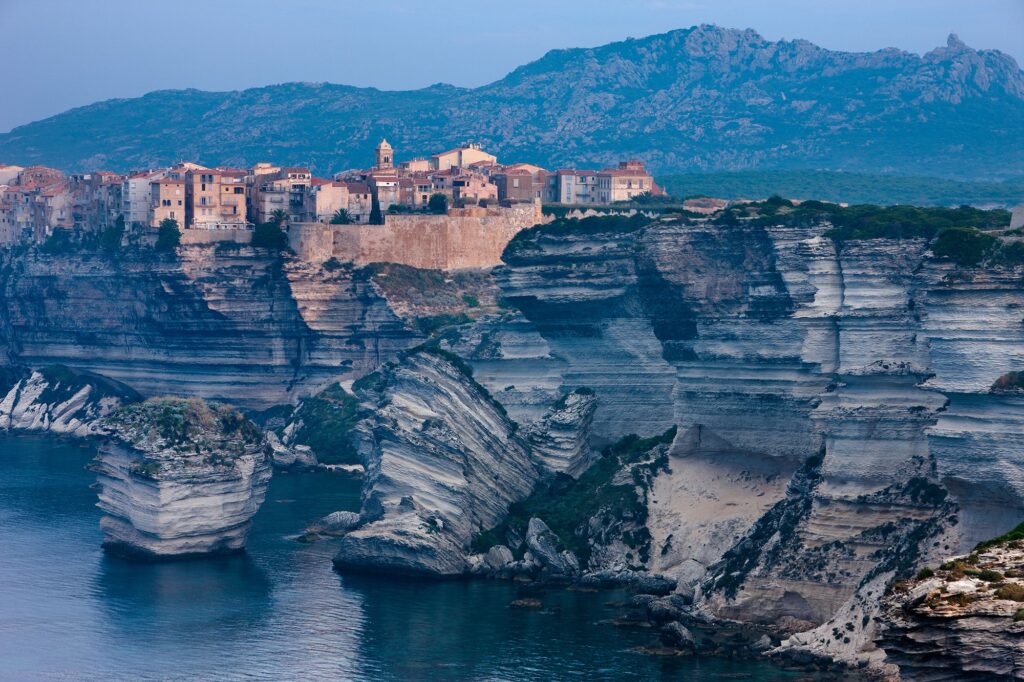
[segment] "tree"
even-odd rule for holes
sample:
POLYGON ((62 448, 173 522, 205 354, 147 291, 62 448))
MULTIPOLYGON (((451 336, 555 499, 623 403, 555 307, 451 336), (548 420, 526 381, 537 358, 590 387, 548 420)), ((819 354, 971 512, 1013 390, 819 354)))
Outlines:
POLYGON ((371 212, 370 213, 368 223, 375 225, 384 225, 384 220, 381 210, 379 200, 375 192, 372 196, 371 212))
POLYGON ((269 222, 267 223, 261 223, 256 225, 251 243, 252 247, 257 247, 273 249, 280 251, 287 247, 287 235, 277 222, 269 222))
POLYGON ((156 249, 163 251, 174 251, 180 243, 181 233, 177 221, 172 218, 167 218, 162 220, 159 226, 158 235, 156 243, 156 249))
POLYGON ((438 214, 446 213, 448 209, 448 197, 442 193, 434 193, 429 197, 428 204, 428 210, 433 213, 438 214))
POLYGON ((275 209, 271 214, 270 218, 270 222, 278 226, 279 227, 283 224, 288 222, 288 215, 286 211, 282 209, 275 209))
POLYGON ((116 251, 120 246, 125 230, 125 223, 123 215, 118 215, 114 225, 106 227, 100 237, 101 247, 107 251, 116 251))
POLYGON ((345 208, 339 208, 334 214, 331 219, 329 224, 342 225, 350 224, 353 222, 349 213, 345 208))

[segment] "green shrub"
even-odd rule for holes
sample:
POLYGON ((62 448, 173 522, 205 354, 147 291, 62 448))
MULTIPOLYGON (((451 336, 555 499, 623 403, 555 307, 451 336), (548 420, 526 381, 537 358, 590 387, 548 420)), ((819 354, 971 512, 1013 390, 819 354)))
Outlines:
POLYGON ((436 214, 443 214, 447 212, 448 208, 448 196, 442 193, 434 193, 429 197, 427 207, 430 212, 436 214))
POLYGON ((951 259, 961 265, 977 265, 989 255, 995 249, 999 242, 997 238, 973 228, 954 227, 946 230, 940 234, 932 248, 933 253, 937 256, 951 259))
POLYGON ((295 434, 295 442, 309 446, 316 455, 319 462, 327 464, 354 464, 359 462, 358 452, 351 432, 359 418, 359 400, 338 384, 334 384, 315 396, 303 400, 292 419, 297 422, 301 420, 302 424, 295 434))
POLYGON ((270 249, 280 251, 286 248, 288 242, 287 235, 277 222, 273 222, 256 224, 251 243, 253 247, 270 249))
POLYGON ((926 567, 920 570, 916 575, 916 580, 922 580, 933 577, 935 574, 933 569, 926 567))
POLYGON ((54 255, 63 254, 67 254, 73 252, 76 248, 69 230, 59 229, 55 229, 51 235, 45 241, 39 249, 45 253, 54 255))
POLYGON ((115 251, 120 248, 125 229, 124 217, 120 214, 113 225, 106 228, 102 233, 100 239, 101 248, 107 251, 115 251))
POLYGON ((173 251, 180 245, 181 233, 177 221, 171 218, 162 220, 158 229, 158 234, 156 244, 156 249, 160 251, 173 251))
POLYGON ((982 569, 977 574, 978 578, 986 582, 1000 582, 1004 580, 1003 574, 998 571, 990 569, 982 569))
POLYGON ((1024 585, 1017 583, 1002 586, 996 590, 995 595, 997 598, 1019 602, 1024 602, 1024 585))
POLYGON ((1014 622, 1024 621, 1024 608, 1020 608, 1015 613, 1013 618, 1014 622))
POLYGON ((474 295, 469 293, 462 293, 462 300, 468 307, 473 308, 479 307, 480 303, 478 298, 474 295))

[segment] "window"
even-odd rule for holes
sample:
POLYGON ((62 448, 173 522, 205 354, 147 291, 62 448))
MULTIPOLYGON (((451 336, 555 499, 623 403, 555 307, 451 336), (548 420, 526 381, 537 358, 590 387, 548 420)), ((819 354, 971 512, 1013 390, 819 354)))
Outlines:
POLYGON ((201 185, 201 191, 206 191, 206 185, 207 184, 203 183, 201 185))
POLYGON ((514 188, 518 188, 519 186, 519 179, 517 178, 513 178, 513 186, 514 188))

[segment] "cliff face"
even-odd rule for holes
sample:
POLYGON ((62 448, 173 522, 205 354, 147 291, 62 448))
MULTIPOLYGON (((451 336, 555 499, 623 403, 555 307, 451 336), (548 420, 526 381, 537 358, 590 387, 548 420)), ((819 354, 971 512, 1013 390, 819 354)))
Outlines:
POLYGON ((362 526, 344 536, 334 563, 341 568, 457 576, 466 571, 469 545, 474 535, 497 524, 507 512, 511 504, 529 493, 541 473, 514 425, 501 409, 458 363, 434 352, 413 353, 396 365, 389 365, 356 388, 372 413, 358 425, 360 454, 366 466, 361 513, 362 526))
POLYGON ((114 258, 97 254, 52 255, 39 252, 5 253, 0 284, 0 343, 9 364, 36 367, 59 363, 98 373, 129 385, 144 395, 193 395, 214 399, 228 399, 242 406, 262 408, 314 392, 332 379, 358 378, 418 338, 391 311, 369 281, 349 268, 326 270, 247 247, 190 246, 179 249, 180 257, 159 257, 151 252, 128 250, 114 258))
MULTIPOLYGON (((654 545, 649 567, 699 585, 699 607, 725 617, 787 624, 791 631, 820 627, 787 643, 787 647, 853 659, 868 654, 878 596, 887 584, 939 551, 970 547, 984 537, 982 528, 1009 527, 1024 515, 1020 450, 1013 442, 1021 427, 1021 395, 990 393, 994 380, 1024 362, 1023 290, 1019 269, 962 269, 930 257, 925 241, 881 239, 835 243, 819 227, 703 226, 661 221, 645 227, 595 224, 525 233, 512 242, 496 275, 506 297, 527 319, 512 326, 503 339, 516 343, 534 333, 556 362, 517 363, 514 397, 552 384, 554 367, 564 388, 590 387, 598 399, 593 432, 608 440, 629 432, 656 433, 674 423, 679 427, 667 470, 652 481, 647 524, 654 545)), ((469 357, 495 377, 502 375, 478 351, 469 357)), ((489 356, 499 359, 514 352, 495 343, 489 356)))
POLYGON ((258 429, 230 406, 207 405, 199 400, 154 399, 118 410, 102 422, 108 438, 100 447, 92 469, 97 473, 98 505, 105 515, 101 520, 105 548, 148 558, 167 558, 236 551, 244 548, 253 517, 263 501, 271 475, 269 449, 258 429))

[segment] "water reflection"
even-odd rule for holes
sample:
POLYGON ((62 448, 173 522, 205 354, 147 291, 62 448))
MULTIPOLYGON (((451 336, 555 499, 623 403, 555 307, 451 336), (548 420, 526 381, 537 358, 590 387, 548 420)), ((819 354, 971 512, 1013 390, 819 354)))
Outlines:
POLYGON ((157 640, 178 637, 185 632, 191 637, 214 635, 223 643, 255 637, 265 621, 265 615, 273 612, 272 585, 264 570, 257 565, 250 555, 242 553, 221 557, 174 562, 146 563, 104 555, 93 583, 93 595, 103 607, 113 626, 123 635, 152 637, 157 640))

